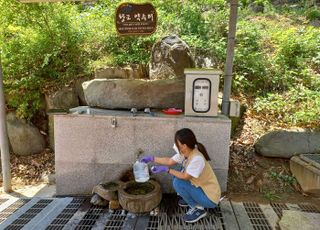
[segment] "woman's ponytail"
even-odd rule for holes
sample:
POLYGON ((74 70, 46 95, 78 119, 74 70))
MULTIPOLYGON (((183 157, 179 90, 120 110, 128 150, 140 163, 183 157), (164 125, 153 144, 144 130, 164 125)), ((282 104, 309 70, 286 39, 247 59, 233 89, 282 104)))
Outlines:
POLYGON ((198 144, 196 144, 198 148, 198 149, 203 155, 206 160, 209 161, 211 160, 206 150, 206 149, 203 144, 202 144, 198 142, 196 143, 198 144))

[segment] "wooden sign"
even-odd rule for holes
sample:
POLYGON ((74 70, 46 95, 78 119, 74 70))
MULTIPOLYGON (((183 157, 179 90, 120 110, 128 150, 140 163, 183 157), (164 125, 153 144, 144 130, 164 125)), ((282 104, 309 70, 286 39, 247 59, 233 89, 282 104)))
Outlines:
POLYGON ((151 3, 140 4, 130 3, 123 3, 118 6, 116 13, 116 17, 115 19, 117 32, 121 35, 150 35, 156 31, 157 19, 157 15, 156 11, 154 7, 151 3))

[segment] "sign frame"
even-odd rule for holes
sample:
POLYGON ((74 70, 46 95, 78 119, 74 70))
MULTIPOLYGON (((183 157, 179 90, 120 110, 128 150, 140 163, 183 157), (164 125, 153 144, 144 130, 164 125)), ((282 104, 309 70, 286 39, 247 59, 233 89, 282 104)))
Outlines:
POLYGON ((142 3, 123 2, 117 7, 115 15, 115 25, 117 33, 121 36, 140 35, 151 35, 156 32, 157 28, 157 23, 158 17, 156 9, 150 2, 142 3), (139 15, 143 17, 141 20, 137 20, 139 15), (152 19, 151 22, 148 22, 148 19, 152 19), (131 20, 132 16, 136 20, 131 20), (144 29, 144 27, 148 28, 150 29, 144 29), (149 11, 143 11, 145 10, 151 10, 149 11), (123 13, 127 11, 129 13, 123 13), (126 18, 123 18, 123 14, 126 18), (142 20, 143 18, 144 22, 140 21, 142 20), (130 20, 125 20, 129 18, 130 20))

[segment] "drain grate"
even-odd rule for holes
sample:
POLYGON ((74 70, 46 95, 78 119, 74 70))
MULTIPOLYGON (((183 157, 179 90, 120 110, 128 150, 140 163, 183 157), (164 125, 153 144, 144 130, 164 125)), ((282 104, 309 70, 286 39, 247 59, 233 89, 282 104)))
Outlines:
POLYGON ((4 221, 11 215, 15 212, 21 207, 25 204, 31 200, 29 199, 20 199, 18 200, 14 203, 12 204, 1 212, 0 215, 0 224, 4 221))
POLYGON ((157 216, 150 216, 150 217, 147 228, 145 229, 148 230, 158 230, 159 217, 157 216))
POLYGON ((39 201, 29 209, 23 214, 19 217, 11 224, 7 227, 6 226, 5 230, 12 230, 21 229, 28 223, 39 213, 47 206, 53 201, 48 199, 44 199, 39 201))
POLYGON ((288 206, 286 204, 280 203, 270 203, 271 206, 279 218, 280 220, 282 216, 282 211, 285 210, 289 210, 288 206))
POLYGON ((301 210, 301 211, 305 212, 320 213, 320 210, 316 207, 312 205, 306 204, 298 204, 298 205, 301 210))
POLYGON ((223 217, 222 212, 220 206, 219 206, 213 210, 214 215, 219 218, 220 221, 222 225, 223 230, 226 230, 226 228, 223 217))
POLYGON ((209 229, 224 230, 225 228, 223 218, 220 207, 215 209, 207 209, 208 215, 196 223, 192 224, 188 224, 184 222, 183 217, 187 210, 186 208, 182 208, 177 205, 178 197, 174 197, 164 197, 160 205, 159 212, 160 214, 156 216, 151 216, 149 220, 147 230, 164 229, 173 230, 177 230, 182 229, 180 230, 203 229, 209 229))
POLYGON ((47 230, 61 230, 67 223, 77 211, 80 207, 84 201, 85 199, 78 198, 74 198, 66 207, 52 222, 46 229, 47 230))
POLYGON ((90 229, 94 226, 96 221, 102 214, 105 208, 104 208, 97 206, 91 205, 89 209, 77 226, 75 229, 76 230, 85 230, 90 229))
POLYGON ((126 211, 122 210, 116 210, 111 213, 109 218, 105 225, 105 230, 121 230, 125 222, 127 216, 126 211))
POLYGON ((243 205, 248 215, 250 221, 252 225, 255 230, 272 230, 272 228, 269 223, 265 216, 260 207, 257 203, 251 202, 244 202, 243 205))

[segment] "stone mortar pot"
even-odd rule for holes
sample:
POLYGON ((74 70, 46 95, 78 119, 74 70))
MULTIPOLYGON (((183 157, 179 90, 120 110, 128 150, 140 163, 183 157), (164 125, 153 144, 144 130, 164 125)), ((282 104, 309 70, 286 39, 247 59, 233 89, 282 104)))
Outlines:
POLYGON ((111 181, 106 183, 101 183, 98 185, 94 187, 92 192, 93 194, 95 193, 97 194, 104 199, 108 201, 114 200, 118 200, 118 190, 122 182, 120 182, 111 181))
POLYGON ((149 180, 148 182, 142 183, 138 183, 134 181, 129 181, 122 184, 119 188, 118 192, 119 200, 120 204, 124 209, 133 213, 140 213, 149 212, 159 205, 162 198, 162 194, 159 183, 153 180, 149 180), (146 194, 141 194, 137 195, 137 191, 142 191, 146 194))

